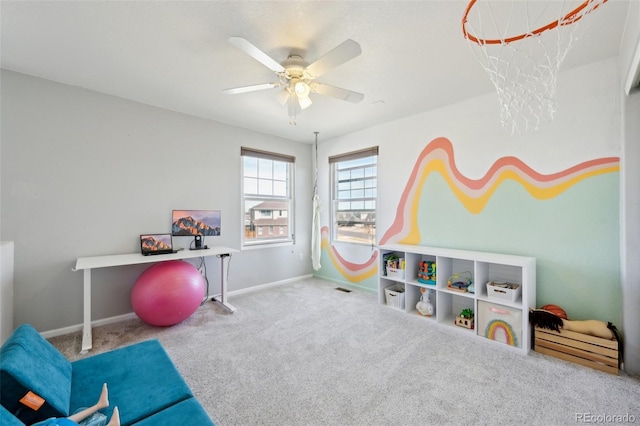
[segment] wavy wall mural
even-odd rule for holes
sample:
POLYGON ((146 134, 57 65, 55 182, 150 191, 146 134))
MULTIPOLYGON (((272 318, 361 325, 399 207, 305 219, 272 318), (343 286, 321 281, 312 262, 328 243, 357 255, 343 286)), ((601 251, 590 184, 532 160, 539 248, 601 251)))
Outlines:
POLYGON ((329 228, 325 226, 321 228, 322 238, 322 247, 326 252, 334 268, 346 279, 351 282, 357 283, 367 279, 377 274, 377 263, 378 253, 376 250, 368 261, 360 264, 347 261, 341 256, 336 248, 329 243, 329 228))
MULTIPOLYGON (((556 197, 581 181, 599 175, 620 171, 619 157, 607 157, 587 161, 556 173, 548 174, 538 173, 519 159, 514 157, 501 157, 492 165, 484 176, 478 179, 472 179, 463 175, 455 164, 453 145, 447 138, 441 137, 435 139, 424 148, 416 161, 398 204, 394 221, 381 238, 379 244, 399 243, 408 244, 419 244, 421 240, 420 230, 418 224, 418 209, 426 180, 433 173, 439 174, 460 203, 473 215, 481 213, 497 189, 507 181, 517 182, 535 199, 544 200, 556 197)), ((377 271, 377 252, 366 263, 358 264, 346 261, 329 242, 328 227, 322 227, 322 245, 326 250, 332 264, 343 277, 352 282, 358 282, 375 275, 377 271)))

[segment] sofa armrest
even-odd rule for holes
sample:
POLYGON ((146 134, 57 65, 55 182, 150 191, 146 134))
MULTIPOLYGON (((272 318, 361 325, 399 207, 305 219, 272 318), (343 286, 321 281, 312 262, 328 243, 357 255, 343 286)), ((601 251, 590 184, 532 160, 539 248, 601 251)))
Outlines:
POLYGON ((0 402, 9 412, 14 414, 23 422, 29 424, 52 417, 64 417, 68 415, 71 387, 71 363, 50 343, 45 339, 30 324, 24 324, 17 328, 3 345, 0 351, 0 402), (44 403, 36 411, 19 401, 29 392, 34 393, 43 399, 44 403))

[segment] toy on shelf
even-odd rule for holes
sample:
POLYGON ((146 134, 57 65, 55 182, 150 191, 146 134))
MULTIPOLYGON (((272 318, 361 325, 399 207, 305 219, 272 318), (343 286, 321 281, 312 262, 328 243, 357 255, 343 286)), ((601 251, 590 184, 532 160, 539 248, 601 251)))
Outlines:
POLYGON ((474 313, 472 309, 467 308, 462 310, 460 314, 456 317, 455 324, 462 327, 470 329, 474 329, 474 313))
POLYGON ((472 277, 472 273, 468 271, 463 272, 455 273, 451 276, 450 276, 447 282, 447 287, 451 290, 462 292, 467 292, 469 287, 473 282, 472 277))
POLYGON ((436 263, 432 261, 422 261, 419 263, 418 280, 420 283, 429 284, 436 284, 437 277, 436 270, 436 263))
POLYGON ((416 305, 416 308, 419 313, 424 316, 431 317, 435 312, 434 306, 431 302, 431 290, 424 288, 419 289, 422 293, 420 299, 416 305))

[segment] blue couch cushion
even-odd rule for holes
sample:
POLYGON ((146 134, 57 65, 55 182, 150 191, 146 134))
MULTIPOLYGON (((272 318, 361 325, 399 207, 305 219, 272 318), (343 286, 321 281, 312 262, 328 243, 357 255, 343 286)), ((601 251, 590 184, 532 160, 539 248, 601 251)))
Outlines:
POLYGON ((110 408, 101 411, 110 419, 114 405, 118 406, 122 426, 130 425, 177 403, 193 396, 190 389, 158 340, 154 339, 100 354, 72 362, 72 383, 70 411, 74 412, 80 408, 93 405, 98 399, 103 383, 108 384, 110 408))
POLYGON ((69 412, 69 406, 71 395, 71 386, 72 370, 71 363, 52 345, 45 339, 30 324, 24 324, 17 328, 3 345, 0 351, 0 401, 2 405, 24 423, 29 424, 52 417, 66 417, 69 412), (19 402, 28 392, 32 392, 44 399, 44 403, 37 411, 19 402))
POLYGON ((190 398, 172 406, 141 421, 134 424, 134 426, 170 426, 181 425, 214 426, 213 422, 198 401, 194 398, 190 398))
POLYGON ((0 425, 5 426, 25 426, 25 425, 6 409, 5 409, 3 405, 0 405, 0 425))

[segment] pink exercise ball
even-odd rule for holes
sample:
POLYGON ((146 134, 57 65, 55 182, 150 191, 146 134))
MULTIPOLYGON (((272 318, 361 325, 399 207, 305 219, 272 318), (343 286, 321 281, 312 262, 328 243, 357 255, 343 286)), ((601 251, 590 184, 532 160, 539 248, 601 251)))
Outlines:
POLYGON ((134 311, 141 320, 148 324, 156 326, 169 326, 177 324, 190 316, 198 309, 205 295, 206 284, 205 280, 196 267, 189 263, 179 260, 156 263, 143 272, 136 281, 131 292, 131 302, 134 311))

